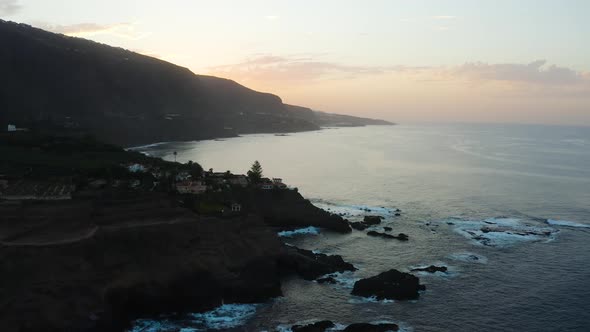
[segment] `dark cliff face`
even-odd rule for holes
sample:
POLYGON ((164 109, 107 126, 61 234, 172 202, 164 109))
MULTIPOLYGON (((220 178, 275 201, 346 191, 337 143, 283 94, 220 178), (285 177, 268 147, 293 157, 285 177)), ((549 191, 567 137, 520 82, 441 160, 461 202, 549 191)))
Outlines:
POLYGON ((46 246, 24 246, 4 247, 0 252, 0 269, 3 273, 0 288, 0 319, 4 331, 119 331, 134 318, 170 312, 210 310, 224 302, 257 302, 281 295, 277 260, 282 251, 282 245, 276 236, 255 218, 240 220, 210 220, 127 228, 103 228, 94 236, 85 240, 69 244, 46 246))
POLYGON ((100 140, 125 145, 170 140, 184 140, 231 136, 241 133, 254 132, 274 132, 316 130, 318 126, 304 120, 291 116, 279 97, 271 94, 256 92, 229 80, 213 77, 195 75, 188 69, 120 48, 116 48, 86 40, 51 33, 25 25, 0 20, 0 39, 2 43, 0 54, 0 124, 4 126, 9 123, 48 130, 81 130, 95 134, 100 140))

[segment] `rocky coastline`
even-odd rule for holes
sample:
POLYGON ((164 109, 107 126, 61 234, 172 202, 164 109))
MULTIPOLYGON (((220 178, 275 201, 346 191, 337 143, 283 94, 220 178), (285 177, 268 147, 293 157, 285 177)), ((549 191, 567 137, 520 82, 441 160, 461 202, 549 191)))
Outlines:
MULTIPOLYGON (((183 314, 207 312, 224 304, 240 304, 261 303, 282 296, 281 283, 285 277, 296 276, 309 281, 335 283, 334 273, 357 270, 339 255, 328 255, 294 247, 283 243, 278 233, 312 226, 327 232, 346 234, 352 231, 349 221, 338 215, 317 207, 294 189, 265 190, 255 185, 227 185, 225 180, 203 194, 183 194, 174 189, 175 174, 192 173, 201 181, 213 182, 234 175, 225 173, 220 177, 203 171, 197 163, 181 164, 168 162, 90 140, 76 140, 69 138, 52 138, 30 135, 15 138, 6 144, 13 152, 11 162, 15 171, 0 188, 0 269, 2 276, 0 287, 0 318, 3 332, 73 331, 80 332, 127 331, 136 319, 160 317, 170 313, 183 314), (4 194, 26 182, 34 189, 47 182, 48 165, 57 162, 61 163, 51 169, 52 174, 59 174, 62 187, 76 189, 63 200, 47 200, 43 194, 35 193, 35 199, 18 199, 4 194), (209 211, 223 202, 240 202, 241 212, 228 214, 209 211), (162 174, 157 180, 152 173, 129 173, 124 167, 141 168, 141 163, 162 174), (38 147, 40 164, 31 164, 26 157, 31 148, 38 147), (84 160, 93 154, 102 157, 101 163, 88 165, 84 160), (31 170, 27 175, 16 171, 24 168, 31 170), (62 151, 69 151, 69 157, 65 158, 62 151)), ((381 218, 367 218, 367 223, 377 225, 381 218)))
MULTIPOLYGON (((0 290, 0 316, 4 331, 125 331, 134 319, 174 312, 201 312, 210 310, 224 303, 257 303, 281 296, 281 279, 288 275, 297 275, 307 280, 313 280, 330 273, 356 270, 339 256, 330 256, 288 246, 282 243, 277 234, 277 229, 291 229, 305 224, 339 232, 346 232, 348 224, 343 220, 315 207, 296 192, 286 192, 275 199, 265 193, 258 194, 259 205, 272 204, 276 209, 263 209, 258 213, 228 218, 202 217, 180 207, 173 207, 175 198, 162 195, 151 197, 141 194, 132 201, 146 212, 134 219, 130 201, 121 200, 115 209, 110 206, 114 204, 96 198, 89 209, 77 207, 72 217, 86 220, 85 227, 94 229, 93 235, 64 242, 54 241, 36 242, 4 242, 0 251, 0 264, 4 281, 0 290), (146 211, 147 206, 160 202, 157 209, 146 211)), ((36 203, 38 210, 16 204, 2 203, 3 212, 17 214, 19 209, 30 213, 47 214, 48 204, 36 203)), ((64 230, 55 230, 54 238, 61 238, 69 227, 62 224, 64 230)), ((112 193, 107 196, 113 201, 112 193)))

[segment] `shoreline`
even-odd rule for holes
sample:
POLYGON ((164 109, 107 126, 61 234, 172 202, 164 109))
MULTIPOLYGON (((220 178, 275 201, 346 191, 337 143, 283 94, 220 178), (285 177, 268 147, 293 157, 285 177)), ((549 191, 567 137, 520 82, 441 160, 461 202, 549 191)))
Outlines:
POLYGON ((310 132, 314 132, 331 129, 352 128, 360 128, 372 126, 382 126, 386 127, 391 126, 395 126, 400 125, 397 123, 393 123, 389 124, 372 124, 364 125, 342 126, 324 126, 317 129, 306 130, 290 131, 263 132, 243 133, 230 136, 216 136, 208 138, 197 139, 189 140, 181 140, 163 141, 150 143, 139 145, 128 146, 124 146, 123 149, 131 151, 168 144, 175 143, 186 143, 208 141, 221 140, 244 137, 252 135, 264 135, 285 136, 289 136, 293 134, 310 132))

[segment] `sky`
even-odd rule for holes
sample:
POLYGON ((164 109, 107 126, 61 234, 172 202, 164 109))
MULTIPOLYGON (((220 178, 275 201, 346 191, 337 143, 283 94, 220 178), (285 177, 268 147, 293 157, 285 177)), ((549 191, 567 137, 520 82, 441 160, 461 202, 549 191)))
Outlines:
POLYGON ((284 102, 329 112, 380 118, 402 123, 425 122, 486 122, 590 125, 590 0, 366 0, 362 1, 304 0, 233 0, 163 0, 0 0, 0 18, 28 24, 51 31, 89 39, 156 57, 191 69, 194 73, 213 75, 232 79, 253 89, 278 94, 284 102))

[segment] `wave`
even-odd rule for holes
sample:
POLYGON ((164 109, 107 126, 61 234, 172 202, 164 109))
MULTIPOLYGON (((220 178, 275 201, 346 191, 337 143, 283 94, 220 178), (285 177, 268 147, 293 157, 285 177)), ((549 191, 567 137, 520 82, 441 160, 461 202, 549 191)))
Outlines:
POLYGON ((375 296, 369 297, 363 297, 355 296, 348 300, 348 303, 355 304, 377 303, 382 304, 388 304, 393 303, 396 301, 390 299, 378 300, 375 296))
POLYGON ((364 217, 366 215, 376 215, 381 216, 385 218, 394 216, 396 212, 397 213, 401 211, 396 208, 390 208, 382 206, 360 205, 340 205, 328 202, 320 199, 312 200, 312 202, 315 206, 324 210, 331 213, 339 215, 346 218, 352 218, 352 219, 364 217))
POLYGON ((324 275, 319 278, 325 278, 329 277, 333 278, 336 282, 336 284, 331 284, 332 286, 336 286, 340 288, 349 289, 353 289, 355 282, 362 279, 354 276, 354 271, 345 271, 343 272, 338 272, 324 275))
POLYGON ((318 228, 311 226, 309 227, 303 228, 290 231, 282 231, 278 233, 277 232, 278 236, 283 237, 292 237, 298 235, 317 235, 320 233, 318 228))
POLYGON ((578 228, 590 228, 590 224, 586 224, 570 221, 562 220, 558 220, 548 219, 546 220, 547 224, 555 226, 562 226, 578 228))
POLYGON ((155 320, 145 319, 135 320, 133 328, 127 332, 190 332, 229 329, 236 328, 245 324, 247 320, 254 316, 259 305, 257 304, 225 304, 213 310, 203 313, 196 313, 190 314, 182 319, 174 320, 169 319, 155 320))
POLYGON ((524 242, 530 242, 549 241, 553 239, 558 230, 551 228, 532 225, 527 222, 517 218, 501 217, 478 220, 450 218, 442 221, 452 226, 455 232, 471 240, 474 244, 492 247, 504 247, 513 245, 524 242))
POLYGON ((169 142, 165 141, 166 142, 160 142, 144 145, 140 146, 136 146, 127 148, 124 149, 127 151, 133 151, 147 149, 170 143, 172 143, 173 142, 169 142))

